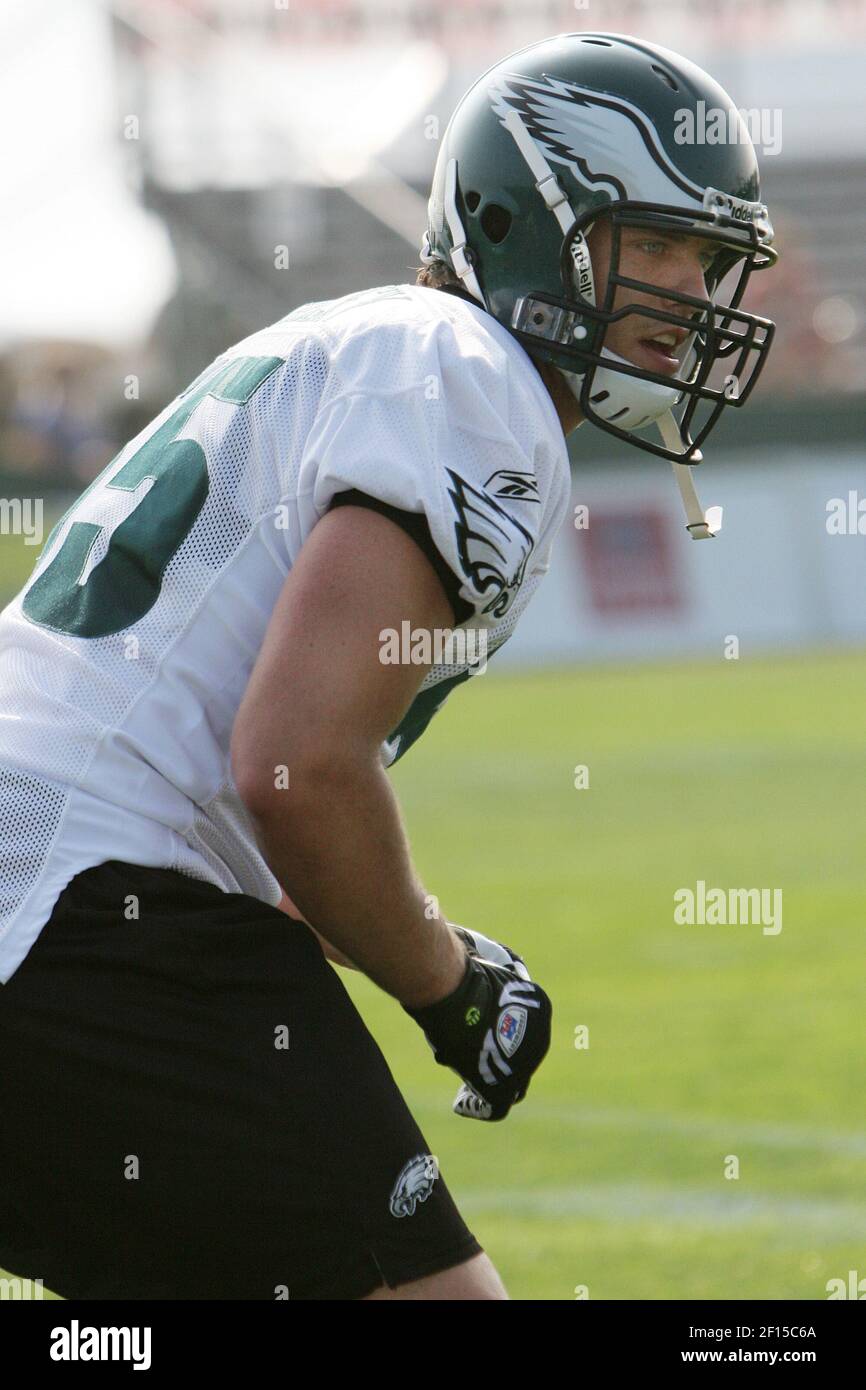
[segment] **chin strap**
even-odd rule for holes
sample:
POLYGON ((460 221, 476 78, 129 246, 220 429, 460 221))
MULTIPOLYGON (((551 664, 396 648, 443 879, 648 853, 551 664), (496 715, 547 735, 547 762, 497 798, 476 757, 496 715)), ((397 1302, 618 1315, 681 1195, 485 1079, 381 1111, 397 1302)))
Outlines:
MULTIPOLYGON (((712 506, 704 513, 697 496, 689 465, 672 461, 672 466, 687 517, 687 529, 693 539, 711 538, 721 530, 723 509, 719 506, 712 506)), ((664 443, 668 449, 675 450, 681 448, 684 442, 675 419, 670 411, 665 411, 656 421, 664 443)), ((699 463, 703 456, 697 450, 692 461, 699 463)))

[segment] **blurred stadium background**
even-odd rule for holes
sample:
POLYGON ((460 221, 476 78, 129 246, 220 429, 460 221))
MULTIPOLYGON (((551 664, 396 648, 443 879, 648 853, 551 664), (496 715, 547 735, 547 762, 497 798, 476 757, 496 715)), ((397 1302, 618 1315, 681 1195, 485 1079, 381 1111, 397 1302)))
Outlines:
POLYGON ((398 1008, 368 982, 344 975, 424 1130, 459 1204, 516 1298, 826 1298, 826 1280, 866 1274, 866 1129, 863 1122, 863 680, 866 675, 866 537, 856 530, 857 501, 866 495, 866 229, 863 72, 866 55, 866 6, 858 0, 282 0, 69 0, 52 12, 11 0, 0 10, 0 102, 8 163, 0 191, 0 245, 5 273, 0 318, 0 604, 24 583, 42 540, 15 527, 16 499, 42 500, 44 539, 59 514, 131 436, 225 347, 304 302, 414 277, 430 175, 451 108, 484 68, 519 46, 553 33, 584 29, 636 34, 684 53, 712 72, 741 107, 781 112, 781 148, 758 153, 782 259, 745 305, 778 320, 777 339, 752 401, 712 435, 700 476, 702 503, 723 503, 726 527, 710 548, 688 542, 669 466, 586 427, 571 437, 575 502, 590 506, 590 529, 565 531, 532 613, 482 680, 456 696, 395 774, 421 875, 448 915, 519 947, 554 998, 557 1028, 550 1057, 505 1128, 467 1124, 449 1114, 454 1078, 433 1067, 425 1042, 398 1008), (783 889, 784 928, 774 937, 755 926, 674 926, 673 892, 697 883, 783 889), (828 533, 827 506, 838 497, 856 519, 845 535, 828 533), (589 767, 589 789, 574 789, 575 766, 589 767), (724 1179, 726 1156, 739 1157, 740 1178, 724 1179), (589 1027, 589 1048, 574 1046, 579 1026, 589 1027))

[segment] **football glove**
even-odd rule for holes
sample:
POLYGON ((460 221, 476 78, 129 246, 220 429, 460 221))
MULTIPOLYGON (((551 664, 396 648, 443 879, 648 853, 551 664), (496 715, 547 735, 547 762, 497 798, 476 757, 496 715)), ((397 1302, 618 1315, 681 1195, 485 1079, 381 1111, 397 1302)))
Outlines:
MULTIPOLYGON (((523 979, 529 980, 530 976, 524 960, 509 947, 494 941, 484 935, 453 923, 449 923, 453 931, 460 936, 470 954, 507 967, 511 966, 523 979)), ((491 1120, 493 1107, 465 1083, 459 1089, 452 1106, 453 1111, 459 1116, 484 1120, 491 1120)))
POLYGON ((445 999, 418 1009, 402 1006, 423 1030, 437 1063, 454 1069, 464 1082, 453 1105, 455 1112, 465 1117, 495 1121, 505 1118, 512 1105, 525 1098, 531 1077, 548 1051, 551 1033, 552 1004, 543 989, 531 980, 522 958, 508 948, 479 934, 451 925, 467 948, 467 965, 461 984, 445 999))
POLYGON ((480 933, 472 931, 459 925, 448 922, 451 929, 464 943, 470 955, 507 968, 512 968, 523 980, 530 980, 530 975, 523 959, 506 945, 494 941, 480 933))

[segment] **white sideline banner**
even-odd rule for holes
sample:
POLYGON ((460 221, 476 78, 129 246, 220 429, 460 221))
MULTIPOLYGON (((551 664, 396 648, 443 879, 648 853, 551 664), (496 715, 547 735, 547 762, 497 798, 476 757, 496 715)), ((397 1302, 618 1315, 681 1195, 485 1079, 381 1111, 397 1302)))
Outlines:
POLYGON ((820 643, 866 641, 866 446, 831 451, 764 449, 760 458, 717 455, 692 470, 702 506, 723 506, 723 530, 713 539, 693 541, 686 532, 681 504, 670 464, 647 455, 645 472, 576 466, 573 481, 572 512, 557 538, 549 571, 521 622, 495 659, 494 666, 720 654, 731 635, 739 640, 739 652, 820 643))

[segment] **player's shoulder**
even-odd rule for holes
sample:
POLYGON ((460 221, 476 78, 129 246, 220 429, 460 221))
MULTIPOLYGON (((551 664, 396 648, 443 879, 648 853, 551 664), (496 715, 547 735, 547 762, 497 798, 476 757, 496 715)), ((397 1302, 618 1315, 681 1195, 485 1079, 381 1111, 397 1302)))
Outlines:
POLYGON ((402 384, 411 380, 427 382, 432 374, 454 401, 459 396, 470 410, 480 397, 504 407, 519 404, 537 418, 540 429, 559 430, 554 409, 535 365, 514 337, 480 305, 439 289, 406 284, 381 286, 301 309, 299 321, 310 322, 327 339, 338 373, 373 382, 379 378, 402 384))
POLYGON ((402 284, 377 287, 333 302, 333 321, 347 336, 364 335, 385 339, 402 337, 419 349, 434 339, 439 350, 460 356, 474 352, 502 364, 511 359, 529 361, 520 346, 482 306, 441 290, 417 285, 402 284))
POLYGON ((432 331, 457 343, 467 337, 482 337, 490 330, 483 320, 496 324, 479 306, 472 307, 451 295, 421 286, 406 284, 389 284, 350 293, 330 300, 313 302, 300 306, 282 321, 286 328, 313 332, 335 347, 367 338, 420 343, 429 340, 432 331))
POLYGON ((478 304, 439 289, 409 284, 393 284, 378 286, 326 300, 307 302, 233 347, 232 353, 269 350, 288 355, 303 349, 326 353, 333 364, 370 366, 378 361, 384 370, 395 358, 406 364, 413 359, 419 366, 437 357, 444 367, 455 363, 471 377, 497 376, 531 392, 543 391, 538 374, 527 354, 512 335, 478 304))

